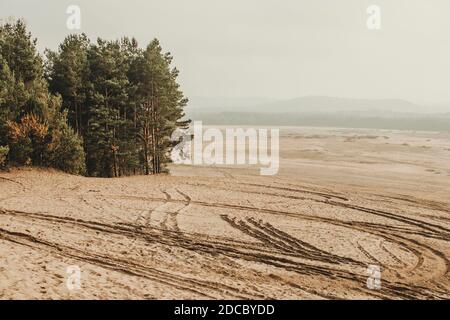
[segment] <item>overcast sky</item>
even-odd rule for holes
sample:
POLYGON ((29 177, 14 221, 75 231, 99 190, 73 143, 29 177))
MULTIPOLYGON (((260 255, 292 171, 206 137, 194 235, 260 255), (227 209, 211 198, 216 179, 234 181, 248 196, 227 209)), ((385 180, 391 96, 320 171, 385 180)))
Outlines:
POLYGON ((362 98, 399 98, 419 102, 437 102, 450 101, 450 0, 444 0, 209 0, 77 0, 68 1, 54 0, 0 0, 0 14, 2 18, 10 16, 25 18, 42 51, 44 47, 55 49, 65 36, 73 31, 66 29, 66 9, 71 3, 81 7, 81 30, 92 39, 99 37, 114 39, 125 35, 136 37, 142 47, 155 37, 159 38, 164 48, 175 56, 174 62, 181 72, 180 80, 186 96, 227 97, 257 97, 290 98, 306 95, 323 95, 362 98), (366 25, 368 16, 366 10, 371 3, 381 7, 381 30, 369 30, 366 25))

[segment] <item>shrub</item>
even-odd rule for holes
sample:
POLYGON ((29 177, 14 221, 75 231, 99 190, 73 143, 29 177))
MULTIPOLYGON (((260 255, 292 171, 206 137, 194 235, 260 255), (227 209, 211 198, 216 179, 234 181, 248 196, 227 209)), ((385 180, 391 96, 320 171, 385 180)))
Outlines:
POLYGON ((31 164, 38 165, 43 165, 43 158, 45 150, 45 146, 43 143, 48 134, 49 127, 38 117, 33 114, 28 114, 21 118, 20 122, 7 121, 8 132, 11 149, 11 159, 16 163, 20 165, 27 165, 31 164))
POLYGON ((57 133, 53 132, 53 140, 50 146, 48 164, 51 167, 56 168, 69 173, 76 174, 85 174, 85 154, 83 149, 81 140, 74 131, 74 130, 67 125, 66 125, 59 129, 57 133))
POLYGON ((4 167, 6 165, 6 161, 9 150, 9 147, 7 146, 0 146, 0 167, 4 167))
POLYGON ((52 120, 49 125, 49 134, 46 141, 46 149, 44 153, 44 164, 47 166, 62 170, 63 171, 74 174, 85 174, 85 153, 83 147, 83 141, 67 123, 67 112, 57 112, 51 116, 52 120))

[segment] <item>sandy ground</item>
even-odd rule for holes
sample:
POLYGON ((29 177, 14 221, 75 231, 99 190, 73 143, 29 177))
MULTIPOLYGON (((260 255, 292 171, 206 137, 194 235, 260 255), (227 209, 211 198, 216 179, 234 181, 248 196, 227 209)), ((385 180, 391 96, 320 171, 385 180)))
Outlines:
POLYGON ((358 299, 450 299, 449 263, 450 243, 450 134, 337 129, 283 128, 281 132, 281 166, 278 176, 261 177, 255 167, 201 167, 173 166, 171 176, 146 177, 142 176, 113 179, 84 178, 41 169, 17 169, 0 173, 0 299, 180 299, 222 298, 229 299, 358 299), (73 288, 73 265, 81 270, 80 288, 73 288), (380 268, 380 287, 367 285, 378 278, 367 271, 380 268))

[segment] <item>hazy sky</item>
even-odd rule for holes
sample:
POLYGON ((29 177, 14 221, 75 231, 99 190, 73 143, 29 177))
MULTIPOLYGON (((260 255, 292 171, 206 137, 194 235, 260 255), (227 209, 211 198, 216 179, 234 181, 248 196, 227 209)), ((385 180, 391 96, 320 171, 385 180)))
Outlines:
POLYGON ((209 0, 90 0, 82 1, 40 0, 0 0, 0 14, 2 18, 10 16, 25 18, 41 49, 48 47, 54 49, 71 30, 66 29, 66 7, 72 3, 81 7, 82 30, 92 39, 99 37, 114 39, 124 35, 135 36, 143 47, 154 37, 159 38, 165 50, 172 52, 175 64, 181 70, 180 81, 187 96, 256 97, 290 98, 306 95, 324 95, 361 98, 401 98, 417 102, 428 101, 433 102, 450 101, 450 0, 444 0, 209 0), (381 7, 381 30, 369 30, 366 25, 367 15, 366 10, 371 3, 381 7))

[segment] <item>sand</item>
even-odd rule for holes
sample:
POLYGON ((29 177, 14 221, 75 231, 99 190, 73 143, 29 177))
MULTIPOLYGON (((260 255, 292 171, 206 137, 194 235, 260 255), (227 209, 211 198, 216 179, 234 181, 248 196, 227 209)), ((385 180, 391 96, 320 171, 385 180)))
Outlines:
POLYGON ((259 167, 208 167, 172 166, 171 175, 127 177, 114 179, 86 178, 38 168, 22 168, 0 173, 0 299, 450 299, 449 263, 450 243, 450 134, 352 129, 281 128, 280 172, 275 176, 259 176, 259 167), (74 265, 81 271, 80 287, 72 287, 74 265))

